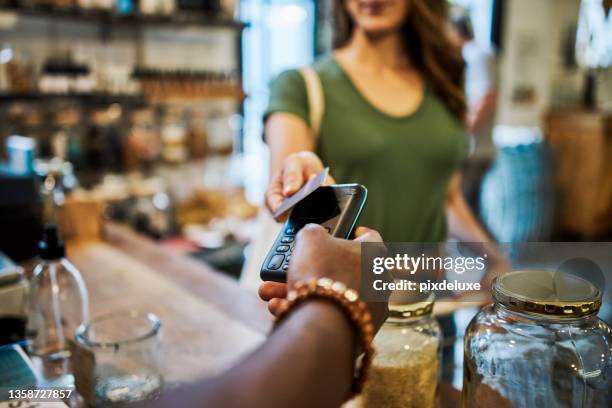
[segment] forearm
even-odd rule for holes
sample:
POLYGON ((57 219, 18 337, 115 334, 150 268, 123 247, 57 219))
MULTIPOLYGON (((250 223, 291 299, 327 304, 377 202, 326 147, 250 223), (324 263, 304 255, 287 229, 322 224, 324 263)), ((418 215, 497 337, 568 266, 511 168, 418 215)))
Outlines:
POLYGON ((446 197, 446 210, 448 230, 450 236, 463 242, 489 242, 491 239, 476 219, 466 202, 461 191, 462 177, 461 172, 455 172, 449 182, 446 197))
POLYGON ((487 254, 488 261, 492 263, 501 262, 505 262, 505 257, 500 251, 498 247, 476 219, 473 213, 462 196, 458 196, 447 203, 447 219, 449 234, 452 237, 464 243, 477 243, 487 254))
POLYGON ((212 406, 235 407, 264 407, 268 408, 301 407, 338 407, 348 392, 352 379, 355 348, 355 335, 350 324, 338 307, 323 301, 311 301, 297 309, 271 336, 266 342, 245 360, 224 374, 213 380, 187 388, 180 393, 176 393, 167 400, 175 406, 190 407, 212 406))
POLYGON ((490 120, 491 120, 495 112, 497 104, 497 94, 495 90, 489 90, 482 99, 473 113, 470 117, 469 124, 469 130, 473 133, 477 132, 490 120))
POLYGON ((473 213, 462 196, 459 195, 447 201, 446 210, 449 234, 450 236, 463 242, 489 242, 491 239, 478 222, 473 213))
POLYGON ((279 171, 285 158, 293 153, 306 150, 310 151, 314 151, 314 140, 306 123, 298 117, 289 113, 274 113, 267 121, 265 127, 265 139, 270 151, 270 174, 273 175, 279 171))

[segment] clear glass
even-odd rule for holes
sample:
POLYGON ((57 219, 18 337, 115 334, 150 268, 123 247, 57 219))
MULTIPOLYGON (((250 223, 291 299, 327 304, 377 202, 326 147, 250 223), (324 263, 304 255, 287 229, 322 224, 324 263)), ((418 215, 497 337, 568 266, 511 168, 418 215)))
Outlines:
POLYGON ((43 261, 35 267, 30 283, 30 291, 28 307, 27 337, 31 343, 29 349, 34 363, 41 374, 41 379, 44 385, 55 386, 68 386, 73 384, 73 378, 70 372, 69 363, 70 352, 68 342, 77 327, 88 319, 89 306, 86 286, 78 270, 67 260, 63 258, 57 260, 43 261))
POLYGON ((436 320, 430 314, 421 317, 407 318, 389 318, 374 339, 374 346, 377 352, 361 397, 356 400, 356 406, 377 408, 381 407, 424 408, 435 407, 437 402, 437 391, 440 374, 440 361, 442 338, 441 330, 436 320))
POLYGON ((135 311, 131 312, 108 314, 94 319, 78 328, 75 336, 78 343, 91 351, 94 355, 95 366, 94 370, 95 406, 119 406, 152 398, 158 395, 162 384, 162 377, 160 369, 161 345, 161 323, 158 317, 151 313, 143 314, 135 311))
POLYGON ((512 406, 517 408, 546 407, 612 407, 612 329, 595 316, 567 319, 541 317, 511 311, 501 304, 486 306, 474 318, 467 329, 464 346, 465 356, 462 406, 467 407, 512 406))

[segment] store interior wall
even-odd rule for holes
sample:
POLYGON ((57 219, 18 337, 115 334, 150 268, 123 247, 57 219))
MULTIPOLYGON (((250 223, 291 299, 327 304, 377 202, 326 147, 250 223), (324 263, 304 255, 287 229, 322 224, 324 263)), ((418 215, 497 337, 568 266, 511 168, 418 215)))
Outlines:
POLYGON ((268 87, 271 80, 284 70, 310 64, 314 57, 314 43, 315 3, 311 0, 275 0, 271 1, 253 0, 243 0, 240 4, 240 19, 249 23, 243 34, 243 87, 248 96, 244 104, 244 154, 242 158, 243 167, 250 170, 244 172, 246 196, 250 201, 261 204, 268 178, 268 170, 266 164, 268 160, 268 152, 263 140, 263 114, 268 101, 269 91, 268 87))
POLYGON ((508 0, 504 11, 503 42, 499 71, 500 75, 497 124, 509 126, 541 127, 543 113, 551 106, 562 103, 569 104, 579 99, 583 74, 579 68, 564 68, 561 61, 564 34, 572 27, 575 31, 580 4, 580 0, 508 0), (570 100, 565 102, 553 99, 556 94, 553 90, 554 85, 567 87, 566 94, 570 100))

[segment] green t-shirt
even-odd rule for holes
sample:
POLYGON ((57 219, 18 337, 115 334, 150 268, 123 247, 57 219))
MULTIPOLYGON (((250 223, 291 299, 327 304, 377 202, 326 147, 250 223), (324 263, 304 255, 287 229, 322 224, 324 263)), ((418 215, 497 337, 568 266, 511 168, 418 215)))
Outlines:
MULTIPOLYGON (((368 188, 368 200, 358 224, 377 229, 385 241, 430 242, 443 241, 446 237, 445 199, 450 177, 467 154, 468 144, 465 128, 427 85, 423 102, 414 113, 401 117, 390 116, 377 109, 362 96, 332 56, 319 59, 314 65, 323 87, 325 106, 316 149, 324 164, 330 166, 330 173, 338 183, 360 183, 368 188)), ((305 83, 299 71, 289 70, 280 74, 272 83, 269 104, 263 119, 276 112, 293 113, 309 123, 309 110, 305 83)))

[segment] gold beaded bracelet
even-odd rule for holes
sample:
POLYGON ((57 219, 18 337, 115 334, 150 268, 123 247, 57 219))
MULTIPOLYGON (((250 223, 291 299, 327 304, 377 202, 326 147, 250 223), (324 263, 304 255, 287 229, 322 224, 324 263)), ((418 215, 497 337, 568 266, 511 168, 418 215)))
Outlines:
POLYGON ((355 290, 347 288, 345 284, 327 278, 311 279, 307 282, 297 282, 287 296, 288 301, 283 304, 277 316, 275 327, 293 311, 307 300, 318 299, 330 301, 339 307, 354 327, 358 335, 360 349, 362 353, 361 363, 356 371, 347 400, 353 397, 361 392, 374 356, 375 351, 372 345, 374 330, 371 315, 364 302, 360 300, 358 294, 355 290))

